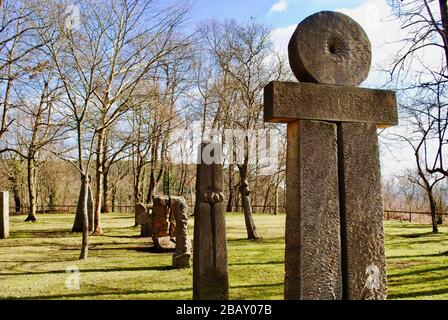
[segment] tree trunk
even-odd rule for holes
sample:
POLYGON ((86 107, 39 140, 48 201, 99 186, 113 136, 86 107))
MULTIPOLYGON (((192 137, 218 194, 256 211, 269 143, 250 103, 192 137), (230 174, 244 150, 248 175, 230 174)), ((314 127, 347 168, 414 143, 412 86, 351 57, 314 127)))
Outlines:
MULTIPOLYGON (((269 204, 270 204, 269 199, 271 192, 272 185, 272 181, 271 180, 266 190, 264 198, 263 207, 262 212, 265 213, 267 212, 267 208, 269 204)), ((270 213, 270 210, 269 211, 270 213)))
POLYGON ((252 210, 250 198, 250 193, 248 181, 247 176, 247 164, 238 166, 240 174, 240 192, 242 201, 244 217, 245 217, 245 222, 247 234, 249 240, 258 240, 259 238, 253 218, 252 214, 252 210))
POLYGON ((98 132, 97 150, 96 169, 96 189, 94 207, 94 226, 93 235, 97 236, 102 235, 101 222, 101 210, 103 187, 103 182, 104 176, 103 169, 104 153, 105 133, 105 129, 100 129, 98 132))
POLYGON ((88 255, 89 239, 89 219, 88 208, 89 188, 90 190, 89 183, 89 178, 86 176, 82 176, 82 183, 81 190, 83 191, 81 200, 82 204, 82 231, 83 232, 82 237, 82 244, 81 253, 79 259, 87 259, 88 255))
POLYGON ((25 222, 30 222, 28 221, 34 222, 37 220, 35 214, 36 216, 37 207, 36 198, 37 200, 36 181, 36 171, 35 164, 33 156, 30 156, 27 160, 27 177, 28 183, 29 205, 29 211, 28 216, 25 220, 25 222))
POLYGON ((432 194, 432 191, 428 191, 428 196, 430 204, 431 215, 432 221, 432 232, 434 233, 438 233, 437 219, 436 214, 437 205, 435 200, 432 194))
POLYGON ((279 200, 278 195, 279 183, 277 182, 275 186, 274 197, 274 215, 278 215, 278 205, 279 201, 277 200, 279 200))
POLYGON ((85 191, 85 186, 81 177, 81 186, 78 200, 77 207, 74 224, 72 228, 72 232, 83 232, 83 214, 84 206, 87 204, 88 219, 89 231, 93 231, 93 200, 92 189, 89 183, 87 185, 88 190, 86 203, 84 199, 85 191))
POLYGON ((16 182, 15 182, 12 189, 15 206, 15 212, 17 213, 21 213, 21 201, 19 189, 16 182))
POLYGON ((112 212, 117 212, 115 211, 116 205, 116 195, 117 189, 115 185, 112 189, 111 196, 111 200, 112 212))
POLYGON ((228 183, 229 193, 227 205, 226 212, 233 212, 234 191, 234 174, 233 169, 234 171, 234 166, 233 164, 229 164, 228 173, 228 183))
POLYGON ((441 214, 437 214, 437 224, 439 225, 443 225, 443 215, 441 214))
POLYGON ((53 190, 50 190, 48 201, 49 211, 52 212, 55 210, 56 202, 56 191, 52 189, 53 190))
POLYGON ((111 190, 109 180, 109 170, 105 170, 104 172, 103 185, 103 203, 102 210, 100 210, 104 213, 110 213, 111 211, 111 190))

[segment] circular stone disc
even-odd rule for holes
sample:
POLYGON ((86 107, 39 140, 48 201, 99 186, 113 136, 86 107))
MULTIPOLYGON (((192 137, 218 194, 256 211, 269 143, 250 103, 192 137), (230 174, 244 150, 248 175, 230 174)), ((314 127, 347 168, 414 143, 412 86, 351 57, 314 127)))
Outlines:
POLYGON ((290 66, 298 81, 328 84, 350 85, 354 86, 358 85, 367 78, 371 63, 371 44, 365 32, 358 23, 346 15, 338 12, 323 11, 310 16, 301 22, 296 29, 289 43, 288 49, 290 66))

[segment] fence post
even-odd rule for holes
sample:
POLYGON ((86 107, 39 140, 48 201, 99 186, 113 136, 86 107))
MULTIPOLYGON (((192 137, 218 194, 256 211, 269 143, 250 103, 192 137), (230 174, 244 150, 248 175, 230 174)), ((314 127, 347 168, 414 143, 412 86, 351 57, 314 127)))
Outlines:
POLYGON ((409 216, 409 222, 412 222, 412 214, 410 211, 409 216))

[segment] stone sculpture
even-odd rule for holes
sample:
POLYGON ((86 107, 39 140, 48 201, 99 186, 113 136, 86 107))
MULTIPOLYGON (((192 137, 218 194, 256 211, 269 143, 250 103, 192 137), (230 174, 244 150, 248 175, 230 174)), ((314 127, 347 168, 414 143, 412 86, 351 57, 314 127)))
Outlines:
POLYGON ((210 143, 202 142, 198 151, 199 152, 196 181, 196 199, 194 215, 193 274, 193 299, 198 300, 223 300, 228 299, 228 276, 226 230, 224 204, 222 168, 222 145, 217 143, 210 143))
POLYGON ((264 116, 266 122, 279 122, 288 123, 287 136, 287 204, 285 270, 285 299, 385 299, 387 295, 386 264, 384 249, 383 214, 377 128, 396 125, 398 120, 395 94, 390 91, 363 89, 355 87, 367 78, 371 61, 371 48, 367 36, 359 24, 342 13, 324 11, 309 17, 299 24, 288 46, 290 66, 300 83, 288 82, 272 82, 264 88, 264 116), (367 280, 376 279, 374 285, 367 280))

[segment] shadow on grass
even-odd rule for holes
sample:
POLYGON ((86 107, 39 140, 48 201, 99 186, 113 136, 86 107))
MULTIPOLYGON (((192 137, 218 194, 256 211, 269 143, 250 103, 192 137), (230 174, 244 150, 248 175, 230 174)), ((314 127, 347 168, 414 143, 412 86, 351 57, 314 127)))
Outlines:
POLYGON ((229 263, 229 266, 238 266, 255 265, 269 265, 284 264, 284 262, 282 261, 268 261, 266 262, 256 262, 238 263, 229 263))
POLYGON ((273 287, 282 286, 285 284, 283 283, 272 283, 268 284, 264 283, 259 283, 261 284, 248 285, 244 285, 230 286, 229 288, 233 289, 242 288, 253 288, 264 287, 262 288, 269 287, 273 287))
POLYGON ((435 236, 439 235, 432 232, 426 232, 424 233, 420 233, 406 234, 396 235, 396 237, 404 238, 408 239, 412 239, 417 238, 431 236, 435 236))
POLYGON ((102 235, 102 237, 113 238, 131 239, 142 238, 146 238, 139 235, 133 235, 129 236, 123 235, 102 235))
POLYGON ((388 295, 388 299, 403 299, 416 298, 424 296, 432 296, 437 295, 448 294, 448 288, 443 288, 445 289, 429 290, 415 291, 403 293, 393 294, 388 295))
POLYGON ((17 297, 7 297, 4 299, 13 300, 18 300, 16 299, 23 300, 47 299, 78 298, 86 298, 90 297, 94 298, 100 296, 105 296, 128 295, 151 294, 169 293, 184 292, 188 292, 193 290, 190 286, 189 288, 185 288, 169 290, 134 290, 123 292, 119 292, 115 291, 98 293, 98 292, 85 293, 71 294, 48 295, 25 297, 15 298, 17 297))
POLYGON ((388 277, 388 279, 400 278, 398 277, 406 276, 417 275, 431 272, 435 271, 439 271, 448 270, 448 264, 447 266, 443 266, 434 268, 431 268, 419 270, 415 270, 407 272, 399 273, 386 276, 388 277))
POLYGON ((442 276, 437 276, 425 277, 423 276, 411 281, 407 280, 403 281, 399 279, 388 279, 388 282, 394 286, 399 286, 403 285, 405 286, 417 284, 421 284, 423 281, 426 285, 430 283, 434 285, 437 285, 439 281, 442 281, 447 279, 447 275, 440 275, 442 276))
MULTIPOLYGON (((101 269, 84 269, 80 268, 80 273, 90 273, 101 272, 101 273, 129 271, 161 271, 180 270, 174 268, 171 266, 153 266, 151 267, 129 267, 123 268, 101 269)), ((29 276, 33 275, 56 274, 65 274, 67 270, 55 270, 43 272, 34 272, 12 273, 0 273, 0 276, 23 275, 29 275, 29 276)))
POLYGON ((429 254, 411 255, 393 256, 391 256, 387 257, 387 260, 400 259, 404 259, 408 258, 410 259, 414 258, 431 257, 439 257, 448 256, 448 251, 444 251, 446 252, 435 253, 433 254, 429 254))

